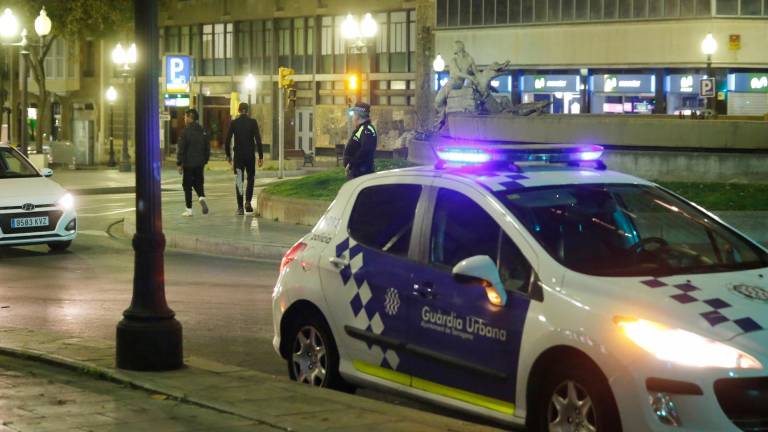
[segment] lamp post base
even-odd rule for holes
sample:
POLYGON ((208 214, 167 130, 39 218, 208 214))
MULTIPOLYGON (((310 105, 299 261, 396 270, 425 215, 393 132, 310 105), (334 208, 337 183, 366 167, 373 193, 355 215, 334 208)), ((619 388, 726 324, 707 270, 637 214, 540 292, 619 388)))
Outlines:
POLYGON ((124 160, 125 161, 121 161, 119 165, 119 171, 122 172, 130 172, 132 171, 132 167, 131 166, 130 161, 124 160))
POLYGON ((125 317, 117 324, 116 339, 116 364, 118 368, 137 371, 166 371, 178 369, 184 367, 183 358, 182 325, 174 318, 152 319, 142 319, 125 317))

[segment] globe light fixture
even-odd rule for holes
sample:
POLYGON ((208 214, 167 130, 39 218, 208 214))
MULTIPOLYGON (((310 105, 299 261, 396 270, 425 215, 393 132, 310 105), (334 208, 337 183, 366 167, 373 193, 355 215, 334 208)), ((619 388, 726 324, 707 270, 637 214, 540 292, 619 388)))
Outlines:
POLYGON ((19 24, 18 20, 15 16, 10 8, 6 8, 3 13, 0 17, 0 34, 3 38, 8 39, 15 37, 19 34, 19 24))
POLYGON ((377 22, 375 21, 370 13, 366 13, 359 27, 361 38, 370 38, 376 35, 378 28, 377 22))
POLYGON ((119 42, 113 50, 111 55, 113 63, 117 65, 122 65, 126 63, 126 52, 123 47, 119 42))
POLYGON ((440 54, 438 54, 435 58, 432 65, 435 72, 443 72, 445 69, 446 64, 444 60, 440 54))
POLYGON ((244 81, 244 85, 247 90, 251 91, 255 90, 256 86, 256 80, 255 76, 251 73, 249 73, 246 77, 244 81))
POLYGON ((136 63, 137 61, 137 49, 135 43, 132 43, 127 52, 126 59, 127 63, 132 65, 136 63))
POLYGON ((35 19, 34 23, 34 27, 36 32, 40 37, 44 37, 50 34, 52 26, 52 23, 46 12, 45 7, 43 7, 40 12, 39 16, 35 19))
POLYGON ((117 91, 114 86, 110 86, 107 90, 105 94, 106 99, 109 103, 113 103, 117 100, 118 96, 118 95, 117 91))
POLYGON ((714 54, 717 50, 718 45, 712 34, 713 33, 708 33, 704 39, 701 44, 701 49, 702 53, 708 56, 714 54))
POLYGON ((341 34, 344 39, 357 39, 361 37, 360 27, 358 21, 349 13, 341 25, 341 34))

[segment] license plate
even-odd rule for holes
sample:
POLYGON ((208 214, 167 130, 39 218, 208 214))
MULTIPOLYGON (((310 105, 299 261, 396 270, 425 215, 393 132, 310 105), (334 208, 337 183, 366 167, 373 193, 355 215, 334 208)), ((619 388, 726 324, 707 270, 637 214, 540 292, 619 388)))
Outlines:
POLYGON ((49 219, 50 218, 47 216, 42 217, 19 218, 11 219, 11 228, 16 229, 29 228, 34 227, 47 226, 49 223, 49 219))

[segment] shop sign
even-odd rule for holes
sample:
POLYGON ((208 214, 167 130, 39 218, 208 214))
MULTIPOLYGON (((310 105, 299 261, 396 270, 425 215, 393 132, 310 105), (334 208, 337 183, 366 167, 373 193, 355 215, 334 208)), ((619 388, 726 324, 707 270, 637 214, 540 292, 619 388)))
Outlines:
POLYGON ((680 77, 680 92, 689 93, 693 92, 693 84, 694 80, 692 75, 686 75, 688 76, 684 76, 680 77))
POLYGON ((579 85, 580 77, 577 75, 540 75, 538 76, 524 76, 522 86, 523 92, 542 93, 570 92, 575 93, 579 91, 579 85))
POLYGON ((741 39, 740 34, 730 34, 729 37, 729 49, 732 50, 740 50, 741 46, 741 39))
POLYGON ((190 95, 187 93, 164 93, 164 106, 169 107, 190 107, 190 95))
POLYGON ((666 79, 666 91, 669 93, 686 93, 697 94, 700 90, 700 81, 706 76, 699 74, 671 74, 666 79))
POLYGON ((190 93, 191 64, 190 56, 180 55, 167 55, 165 63, 165 81, 166 91, 170 93, 190 93))
POLYGON ((633 94, 648 93, 655 93, 655 75, 615 75, 607 74, 605 75, 597 75, 593 77, 593 84, 592 88, 599 92, 610 93, 629 93, 633 94))
POLYGON ((715 81, 715 77, 710 77, 706 78, 702 78, 700 82, 700 96, 708 98, 716 95, 715 81))
POLYGON ((768 93, 768 74, 754 73, 736 73, 728 75, 728 90, 738 92, 768 93))

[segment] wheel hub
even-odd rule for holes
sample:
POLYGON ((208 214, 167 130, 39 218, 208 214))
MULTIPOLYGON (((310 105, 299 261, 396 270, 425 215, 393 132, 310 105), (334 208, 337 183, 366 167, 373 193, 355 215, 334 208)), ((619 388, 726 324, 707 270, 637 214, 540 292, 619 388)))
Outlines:
POLYGON ((548 430, 551 432, 597 432, 595 410, 590 395, 577 383, 569 379, 557 386, 550 399, 548 410, 548 430))
POLYGON ((292 371, 297 382, 309 384, 315 386, 324 386, 326 375, 326 346, 322 336, 318 330, 312 326, 305 326, 298 331, 294 344, 292 358, 292 371))

